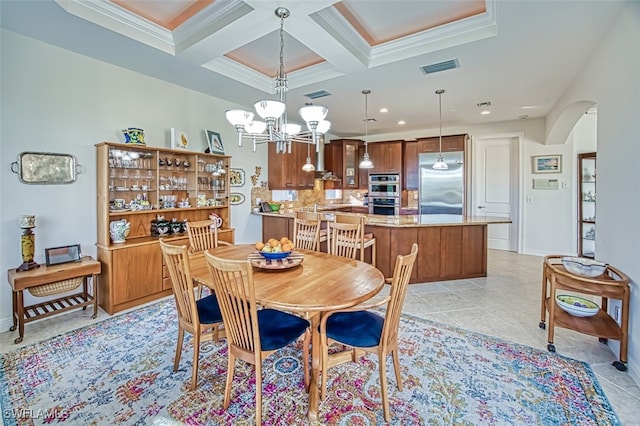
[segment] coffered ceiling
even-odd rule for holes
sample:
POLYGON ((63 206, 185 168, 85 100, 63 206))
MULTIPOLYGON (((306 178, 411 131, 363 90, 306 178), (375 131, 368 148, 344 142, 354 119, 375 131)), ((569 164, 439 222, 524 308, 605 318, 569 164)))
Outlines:
POLYGON ((342 0, 69 0, 1 1, 2 27, 37 39, 251 108, 255 100, 273 96, 273 79, 279 66, 279 19, 274 12, 277 7, 286 7, 291 13, 284 23, 284 61, 289 80, 288 104, 290 117, 297 117, 297 109, 307 101, 328 106, 333 135, 343 137, 363 134, 364 100, 361 89, 369 89, 369 116, 377 119, 368 126, 371 135, 437 127, 437 89, 443 88, 443 115, 444 127, 545 116, 572 80, 622 8, 624 2, 487 0, 342 0), (456 64, 457 68, 426 74, 422 67, 443 63, 456 64), (481 110, 491 111, 489 115, 480 115, 481 110), (312 99, 319 93, 327 96, 312 99))

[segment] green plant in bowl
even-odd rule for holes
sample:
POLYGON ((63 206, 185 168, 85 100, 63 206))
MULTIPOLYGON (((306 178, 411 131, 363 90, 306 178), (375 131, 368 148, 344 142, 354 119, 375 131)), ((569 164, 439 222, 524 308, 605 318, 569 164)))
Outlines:
POLYGON ((272 211, 276 212, 280 210, 281 206, 281 204, 279 203, 269 203, 271 210, 272 211))

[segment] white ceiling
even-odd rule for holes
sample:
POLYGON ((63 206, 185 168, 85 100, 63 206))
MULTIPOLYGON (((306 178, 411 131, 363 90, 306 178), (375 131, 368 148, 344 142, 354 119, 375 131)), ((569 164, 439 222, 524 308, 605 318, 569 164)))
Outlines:
POLYGON ((443 127, 456 126, 545 116, 571 82, 626 3, 618 1, 430 0, 305 0, 143 0, 62 0, 18 1, 1 0, 2 27, 36 39, 251 108, 256 100, 271 96, 278 60, 280 20, 273 13, 278 6, 288 7, 292 15, 285 20, 285 66, 289 74, 288 102, 290 122, 308 98, 303 95, 325 89, 333 95, 312 101, 328 107, 332 134, 342 138, 361 135, 364 130, 364 89, 369 89, 369 116, 377 119, 367 127, 371 135, 438 127, 438 100, 434 90, 443 88, 443 127), (419 67, 457 58, 461 68, 425 75, 419 67), (481 115, 477 103, 491 102, 490 115, 481 115), (378 112, 384 106, 389 113, 378 112))

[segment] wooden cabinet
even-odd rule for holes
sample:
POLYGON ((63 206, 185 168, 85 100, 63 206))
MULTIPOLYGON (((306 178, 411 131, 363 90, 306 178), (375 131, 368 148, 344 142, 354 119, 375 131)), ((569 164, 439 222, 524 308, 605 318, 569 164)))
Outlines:
POLYGON ((418 190, 419 186, 418 159, 418 145, 417 141, 404 141, 403 158, 403 179, 402 181, 403 189, 412 190, 418 190))
POLYGON ((262 216, 262 226, 263 232, 262 237, 262 241, 267 241, 272 238, 281 238, 285 236, 290 239, 293 239, 293 225, 294 219, 289 217, 262 216))
MULTIPOLYGON (((161 254, 157 235, 152 234, 152 223, 160 215, 166 220, 179 222, 203 220, 213 213, 221 217, 223 222, 219 232, 220 238, 226 241, 233 242, 229 204, 229 169, 231 157, 212 154, 204 154, 181 150, 174 150, 127 144, 105 142, 97 145, 97 233, 98 259, 103 263, 102 272, 98 279, 99 291, 99 304, 110 314, 171 294, 171 288, 164 279, 161 254), (126 219, 131 227, 124 243, 112 243, 110 236, 110 223, 126 219)), ((176 227, 164 237, 170 240, 185 241, 184 228, 176 227)))
POLYGON ((331 171, 341 179, 341 183, 340 187, 344 189, 355 189, 359 188, 360 170, 358 166, 361 159, 359 149, 362 144, 362 140, 350 139, 336 139, 325 145, 325 168, 329 171, 331 171))
POLYGON ((596 152, 578 154, 578 255, 584 257, 595 258, 596 208, 596 152))
MULTIPOLYGON (((465 133, 458 135, 452 135, 442 136, 442 152, 463 151, 465 150, 465 143, 468 137, 465 133)), ((429 138, 423 138, 417 139, 417 150, 418 154, 423 153, 436 153, 440 151, 439 137, 431 137, 429 138)))
POLYGON ((369 154, 374 166, 369 172, 402 173, 402 169, 403 155, 402 151, 403 141, 397 140, 399 141, 390 141, 371 143, 368 144, 368 148, 369 154))
POLYGON ((291 153, 276 153, 276 146, 273 142, 268 144, 268 184, 270 189, 313 189, 314 184, 315 172, 306 172, 301 169, 306 162, 307 155, 308 153, 312 164, 316 165, 316 154, 314 145, 309 146, 305 143, 296 143, 294 142, 291 147, 291 153))

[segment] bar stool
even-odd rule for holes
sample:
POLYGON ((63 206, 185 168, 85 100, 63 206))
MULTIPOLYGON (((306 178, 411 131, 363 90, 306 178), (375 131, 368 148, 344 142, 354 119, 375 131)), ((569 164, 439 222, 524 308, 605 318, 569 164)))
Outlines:
POLYGON ((371 262, 372 266, 376 267, 376 239, 372 233, 365 233, 366 216, 358 215, 343 215, 335 214, 335 223, 343 223, 358 224, 360 228, 359 237, 355 249, 360 251, 360 260, 364 262, 364 253, 366 248, 371 247, 371 255, 372 253, 371 262))
POLYGON ((299 211, 295 214, 293 234, 293 240, 295 247, 304 250, 319 251, 321 242, 327 241, 327 230, 320 230, 321 222, 320 217, 318 213, 306 212, 299 211))

